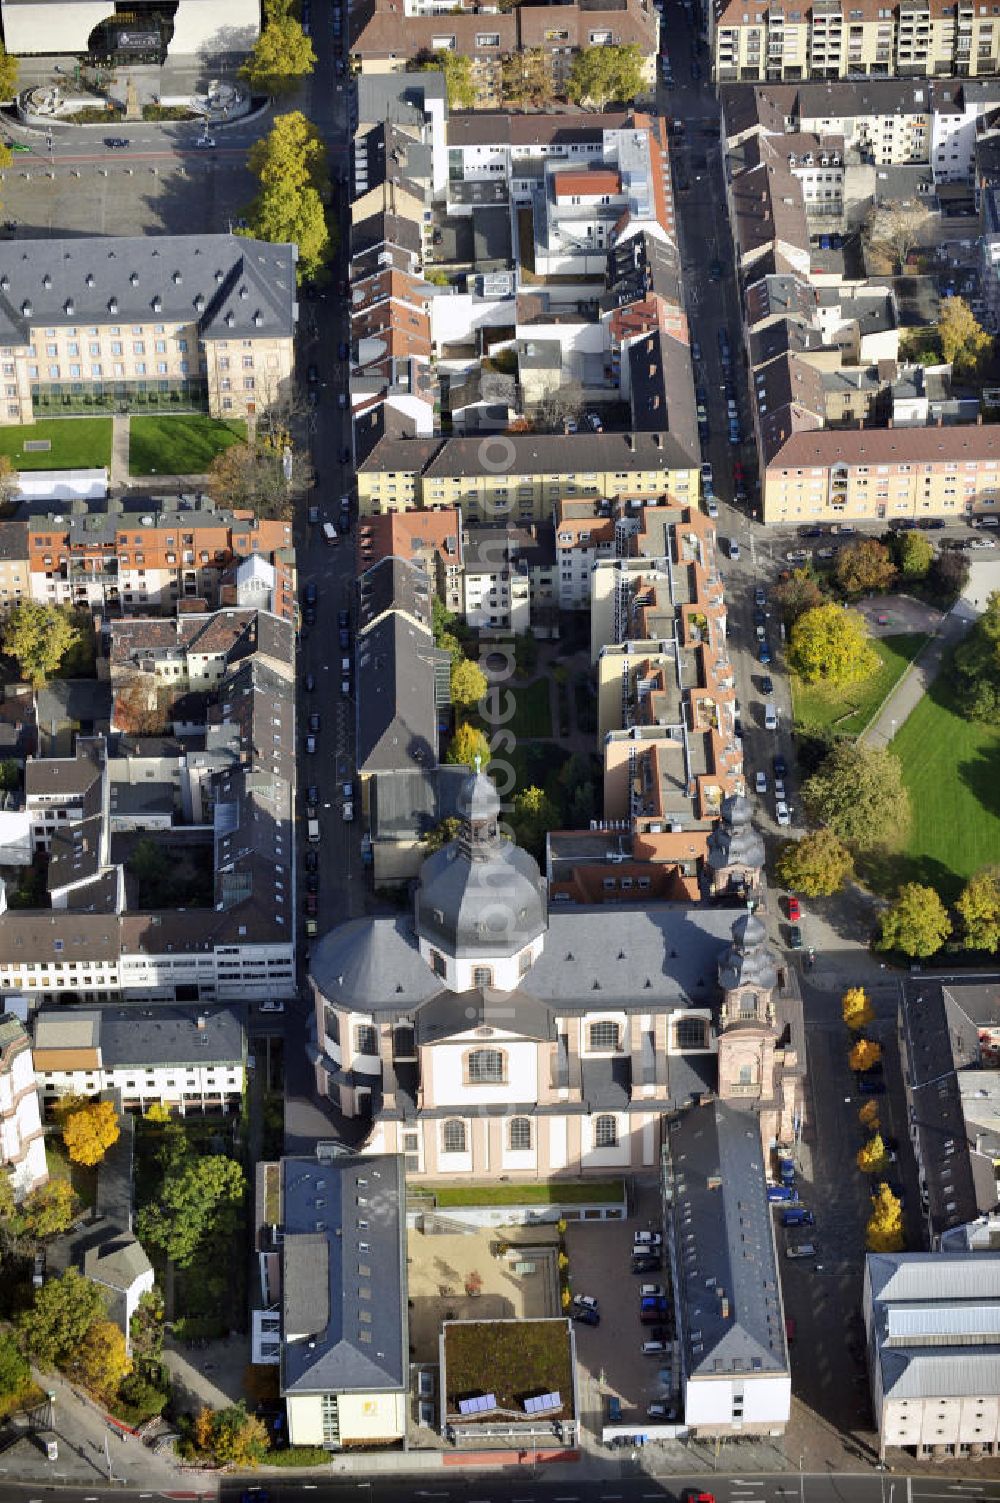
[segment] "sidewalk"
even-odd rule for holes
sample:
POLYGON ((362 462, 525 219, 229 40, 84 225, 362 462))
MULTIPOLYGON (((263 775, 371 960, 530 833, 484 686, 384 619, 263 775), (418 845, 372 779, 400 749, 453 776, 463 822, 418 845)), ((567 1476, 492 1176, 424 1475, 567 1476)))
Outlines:
POLYGON ((937 634, 908 668, 883 706, 878 716, 861 736, 861 743, 875 747, 887 747, 939 673, 945 655, 962 639, 978 617, 979 612, 971 601, 963 594, 945 618, 937 634))
POLYGON ((112 494, 129 487, 130 421, 129 415, 116 413, 112 416, 112 447, 109 477, 109 484, 112 494))

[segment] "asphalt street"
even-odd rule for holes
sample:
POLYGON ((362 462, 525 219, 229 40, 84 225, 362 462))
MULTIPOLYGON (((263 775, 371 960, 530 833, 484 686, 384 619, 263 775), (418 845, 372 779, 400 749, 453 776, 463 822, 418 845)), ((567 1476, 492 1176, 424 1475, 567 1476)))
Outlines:
MULTIPOLYGON (((252 1479, 223 1478, 218 1495, 226 1503, 305 1503, 305 1493, 311 1503, 353 1503, 360 1498, 367 1503, 654 1503, 686 1503, 687 1497, 706 1493, 718 1503, 964 1503, 992 1503, 1000 1498, 1000 1482, 960 1483, 886 1475, 858 1475, 821 1476, 792 1474, 754 1478, 718 1475, 666 1479, 621 1477, 598 1480, 567 1478, 564 1469, 558 1479, 531 1476, 526 1469, 515 1474, 487 1472, 445 1477, 370 1477, 362 1480, 252 1479)), ((114 1499, 130 1503, 157 1498, 188 1500, 216 1497, 215 1488, 203 1479, 167 1492, 139 1491, 127 1485, 59 1488, 0 1481, 0 1499, 5 1503, 42 1503, 43 1498, 57 1497, 60 1503, 108 1503, 114 1499)))

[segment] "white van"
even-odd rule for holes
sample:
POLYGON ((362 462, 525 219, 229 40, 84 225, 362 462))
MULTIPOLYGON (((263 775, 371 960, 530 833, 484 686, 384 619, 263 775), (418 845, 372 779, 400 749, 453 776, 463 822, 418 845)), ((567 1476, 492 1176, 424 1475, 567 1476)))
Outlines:
POLYGON ((307 824, 307 835, 308 843, 313 844, 319 844, 321 839, 320 826, 318 819, 308 819, 307 824))
POLYGON ((324 540, 330 544, 335 544, 339 541, 337 532, 335 527, 331 522, 327 521, 323 525, 323 532, 324 540))

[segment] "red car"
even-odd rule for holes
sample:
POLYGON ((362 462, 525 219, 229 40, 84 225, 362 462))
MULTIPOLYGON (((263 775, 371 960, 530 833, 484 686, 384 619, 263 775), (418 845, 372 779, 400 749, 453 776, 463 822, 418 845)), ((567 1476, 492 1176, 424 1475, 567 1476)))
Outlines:
POLYGON ((683 1495, 682 1503, 716 1503, 715 1495, 695 1488, 687 1488, 683 1495))
POLYGON ((787 903, 788 917, 789 921, 794 923, 799 921, 801 917, 801 913, 799 900, 796 897, 790 896, 787 903))
POLYGON ((744 469, 741 462, 737 460, 733 466, 733 477, 735 485, 741 487, 744 480, 744 469))
POLYGON ((308 916, 313 917, 318 914, 318 899, 316 894, 310 893, 306 895, 305 906, 305 911, 308 916))

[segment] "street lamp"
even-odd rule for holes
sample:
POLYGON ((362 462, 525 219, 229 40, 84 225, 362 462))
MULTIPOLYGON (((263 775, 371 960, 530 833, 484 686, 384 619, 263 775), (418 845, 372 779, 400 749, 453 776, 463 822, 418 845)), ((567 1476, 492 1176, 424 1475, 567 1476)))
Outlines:
POLYGON ((804 1456, 800 1452, 799 1459, 800 1498, 800 1503, 804 1503, 804 1475, 803 1471, 804 1461, 804 1456))

